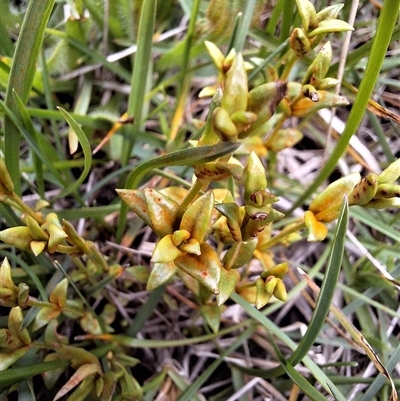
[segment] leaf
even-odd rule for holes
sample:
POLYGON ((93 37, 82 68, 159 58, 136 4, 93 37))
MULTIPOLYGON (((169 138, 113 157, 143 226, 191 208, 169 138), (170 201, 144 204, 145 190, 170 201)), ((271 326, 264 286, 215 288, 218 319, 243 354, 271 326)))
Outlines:
POLYGON ((175 274, 178 268, 173 261, 168 263, 154 263, 153 267, 149 276, 146 289, 149 291, 153 290, 161 286, 170 280, 175 274))
POLYGON ((221 318, 221 310, 219 306, 211 304, 206 304, 208 305, 201 305, 200 310, 203 317, 214 333, 217 333, 219 329, 221 318))
POLYGON ((182 217, 180 228, 182 230, 186 230, 191 233, 191 238, 196 239, 199 243, 203 242, 206 235, 210 232, 211 228, 212 218, 211 220, 214 203, 214 195, 211 190, 200 197, 188 207, 182 217))
POLYGON ((80 366, 77 370, 67 382, 63 386, 57 393, 53 399, 53 401, 57 401, 58 400, 70 391, 85 379, 89 376, 96 374, 101 374, 101 370, 99 364, 85 364, 80 366))
POLYGON ((234 290, 236 285, 240 279, 240 274, 237 270, 233 269, 229 270, 223 269, 221 271, 221 276, 219 288, 219 294, 217 294, 217 299, 218 305, 224 304, 234 290))
POLYGON ((219 285, 222 267, 218 256, 215 250, 211 246, 206 243, 201 243, 201 255, 188 254, 175 259, 175 264, 186 273, 190 275, 196 279, 207 288, 211 290, 215 294, 219 294, 219 285))

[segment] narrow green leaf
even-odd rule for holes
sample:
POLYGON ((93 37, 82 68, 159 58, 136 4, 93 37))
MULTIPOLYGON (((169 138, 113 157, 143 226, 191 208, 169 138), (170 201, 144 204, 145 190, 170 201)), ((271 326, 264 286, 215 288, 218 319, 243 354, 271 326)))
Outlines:
POLYGON ((1 22, 3 22, 0 18, 0 36, 1 50, 0 55, 3 56, 12 57, 14 52, 14 46, 3 23, 1 22))
MULTIPOLYGON (((29 131, 25 129, 19 120, 13 112, 4 102, 0 100, 0 104, 3 108, 6 115, 18 130, 18 135, 22 134, 24 138, 27 142, 33 151, 52 173, 53 177, 58 181, 59 185, 63 187, 66 186, 65 181, 61 175, 54 166, 47 152, 43 152, 37 141, 31 135, 29 131)), ((19 106, 15 103, 16 112, 18 113, 19 106)), ((15 93, 15 99, 18 99, 16 91, 15 93)), ((19 102, 22 103, 22 100, 19 102)), ((14 183, 15 186, 15 180, 14 183)))
POLYGON ((233 47, 235 48, 236 52, 240 52, 243 50, 246 40, 250 27, 254 14, 255 9, 257 4, 257 0, 249 0, 245 2, 243 14, 239 22, 239 25, 236 34, 233 47))
POLYGON ((152 43, 154 28, 157 0, 148 0, 142 3, 142 7, 139 25, 138 34, 137 51, 135 56, 135 60, 131 83, 131 91, 128 102, 128 108, 127 113, 129 118, 133 116, 134 120, 133 128, 129 137, 124 140, 124 144, 122 158, 122 164, 126 165, 129 159, 135 141, 139 133, 142 123, 143 106, 145 102, 145 95, 151 57, 152 43))
POLYGON ((327 401, 328 399, 326 398, 319 392, 298 372, 296 370, 291 364, 282 357, 281 360, 282 366, 286 373, 290 378, 301 390, 307 396, 314 401, 327 401))
MULTIPOLYGON (((368 388, 367 390, 361 398, 360 401, 368 401, 374 399, 378 392, 387 380, 384 375, 378 375, 374 380, 368 388)), ((391 353, 391 355, 385 366, 390 374, 394 368, 398 365, 400 358, 400 343, 391 353)))
POLYGON ((302 338, 296 350, 288 360, 295 366, 308 352, 321 330, 329 311, 338 279, 342 262, 345 242, 348 219, 348 207, 347 198, 343 199, 342 203, 335 235, 332 244, 331 252, 323 281, 321 286, 321 290, 317 299, 314 312, 308 325, 306 333, 302 338))
POLYGON ((60 360, 55 361, 47 362, 40 363, 35 365, 12 368, 8 369, 4 371, 0 372, 0 389, 4 389, 15 383, 19 382, 23 380, 48 371, 62 368, 70 366, 70 361, 60 360))
MULTIPOLYGON (((30 117, 24 104, 22 100, 14 90, 13 94, 22 119, 25 127, 30 134, 33 139, 37 142, 37 133, 34 127, 30 117)), ((36 183, 38 187, 38 191, 41 196, 44 197, 44 186, 43 169, 42 162, 36 153, 33 154, 33 159, 36 176, 36 183)))
POLYGON ((237 338, 229 348, 225 351, 220 353, 220 357, 213 362, 184 392, 180 395, 177 401, 188 401, 192 400, 196 393, 200 388, 206 381, 215 371, 218 367, 224 360, 224 358, 228 356, 235 350, 240 346, 253 334, 255 330, 255 326, 250 326, 241 334, 237 338))
MULTIPOLYGON (((17 112, 17 107, 14 100, 13 91, 17 93, 25 104, 28 100, 33 81, 39 54, 42 44, 45 29, 53 7, 55 0, 31 0, 28 5, 16 46, 7 89, 5 103, 15 115, 17 112)), ((19 159, 20 135, 18 129, 7 116, 4 121, 4 137, 5 163, 14 182, 16 194, 20 194, 21 190, 21 177, 19 163, 19 159)))
POLYGON ((367 210, 360 207, 353 207, 349 210, 351 210, 351 216, 358 220, 364 224, 378 231, 386 236, 391 238, 395 241, 399 241, 399 231, 392 226, 384 222, 383 219, 375 218, 371 218, 371 210, 367 210))

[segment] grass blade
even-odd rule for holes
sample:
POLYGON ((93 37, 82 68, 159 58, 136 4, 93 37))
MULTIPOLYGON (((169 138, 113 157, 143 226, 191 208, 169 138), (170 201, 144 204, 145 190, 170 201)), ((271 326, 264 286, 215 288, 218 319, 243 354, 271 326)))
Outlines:
POLYGON ((122 164, 126 165, 129 159, 135 140, 139 133, 142 123, 142 118, 143 106, 145 98, 146 87, 151 57, 152 39, 154 28, 157 0, 149 0, 143 3, 140 19, 138 32, 137 53, 136 52, 134 67, 131 84, 132 89, 129 97, 127 115, 134 118, 133 130, 129 136, 124 142, 122 158, 122 164))
POLYGON ((289 359, 290 362, 295 365, 307 354, 321 330, 329 311, 338 279, 342 262, 345 242, 348 219, 348 207, 347 198, 344 198, 342 205, 334 238, 332 242, 332 248, 323 282, 322 281, 321 290, 316 303, 315 309, 305 334, 301 340, 298 347, 289 359))
MULTIPOLYGON (((28 7, 17 42, 10 74, 6 95, 5 103, 15 115, 19 111, 14 99, 13 90, 19 95, 24 103, 28 102, 28 98, 32 85, 37 63, 43 40, 45 28, 54 4, 54 0, 33 0, 28 3, 28 7)), ((7 116, 4 122, 5 162, 15 186, 16 193, 20 195, 21 189, 19 159, 20 134, 18 129, 7 116)))

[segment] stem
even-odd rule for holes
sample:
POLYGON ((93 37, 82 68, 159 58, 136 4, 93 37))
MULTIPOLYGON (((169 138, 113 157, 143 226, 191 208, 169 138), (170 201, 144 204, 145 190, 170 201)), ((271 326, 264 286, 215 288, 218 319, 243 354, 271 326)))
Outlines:
POLYGON ((288 55, 287 56, 287 61, 285 65, 284 69, 280 78, 280 80, 284 81, 285 80, 287 79, 293 66, 297 60, 297 56, 295 54, 292 50, 290 50, 288 55))
POLYGON ((23 211, 31 217, 40 224, 40 225, 44 223, 44 221, 43 217, 32 209, 15 193, 13 193, 10 197, 9 199, 13 201, 18 207, 19 209, 23 211))
POLYGON ((278 234, 272 238, 261 247, 263 248, 258 250, 263 251, 264 251, 279 242, 283 239, 289 235, 302 229, 305 228, 305 224, 303 218, 301 218, 301 220, 293 225, 289 226, 284 229, 278 234))
POLYGON ((209 184, 211 180, 201 180, 196 178, 196 179, 193 185, 188 192, 185 198, 180 205, 178 211, 177 216, 182 216, 189 205, 195 200, 199 193, 205 189, 209 184))

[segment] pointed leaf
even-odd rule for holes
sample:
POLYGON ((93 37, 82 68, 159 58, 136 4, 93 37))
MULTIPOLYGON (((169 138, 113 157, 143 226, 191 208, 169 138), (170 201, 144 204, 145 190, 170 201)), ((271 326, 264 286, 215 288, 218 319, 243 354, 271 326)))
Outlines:
POLYGON ((214 333, 217 333, 219 329, 221 318, 221 310, 219 306, 210 304, 206 304, 208 305, 201 305, 200 310, 203 317, 214 333))
POLYGON ((151 261, 154 263, 168 263, 173 262, 176 258, 185 254, 186 253, 182 251, 174 244, 172 235, 166 235, 157 243, 152 255, 151 261))
POLYGON ((196 279, 207 288, 211 290, 215 294, 219 294, 219 286, 221 275, 222 266, 220 261, 218 255, 212 247, 206 243, 201 243, 201 255, 188 254, 175 259, 175 264, 186 273, 190 275, 196 279))
POLYGON ((225 253, 223 261, 224 266, 227 270, 240 268, 246 264, 252 259, 254 251, 257 245, 257 240, 253 239, 254 240, 237 242, 225 253))
MULTIPOLYGON (((62 397, 83 381, 84 379, 97 373, 100 374, 101 372, 100 368, 98 364, 85 364, 80 366, 77 370, 68 381, 68 382, 64 384, 62 388, 58 391, 53 400, 56 401, 62 397)), ((79 398, 74 398, 77 399, 79 398)))
POLYGON ((229 270, 223 269, 221 271, 221 276, 219 290, 219 294, 217 295, 217 299, 218 305, 224 304, 231 294, 235 289, 236 284, 240 281, 240 274, 238 270, 234 269, 229 270))
POLYGON ((327 229, 326 225, 318 221, 315 216, 311 211, 306 211, 304 217, 304 221, 308 231, 308 236, 307 241, 311 242, 315 242, 322 241, 325 239, 328 233, 328 229, 327 229))
POLYGON ((153 267, 150 274, 147 285, 147 290, 150 291, 155 289, 159 287, 169 281, 176 273, 178 268, 173 261, 168 263, 154 263, 153 267))
POLYGON ((319 101, 315 102, 308 97, 304 97, 291 106, 291 113, 293 116, 302 117, 312 114, 321 109, 325 108, 346 106, 349 105, 349 101, 345 97, 332 93, 322 90, 317 90, 319 101))
POLYGON ((211 220, 214 203, 214 195, 211 190, 203 195, 190 205, 187 209, 182 217, 180 228, 182 230, 188 230, 191 234, 191 238, 195 239, 201 244, 204 240, 205 236, 209 233, 211 229, 212 219, 211 220))
MULTIPOLYGON (((345 195, 349 195, 355 186, 360 180, 360 173, 352 173, 332 183, 310 203, 309 210, 311 211, 316 215, 322 212, 332 208, 337 208, 337 212, 338 211, 343 198, 345 195)), ((319 217, 318 220, 323 221, 319 217)))
POLYGON ((68 280, 69 279, 65 278, 58 283, 53 290, 49 298, 50 302, 56 305, 61 309, 61 308, 65 307, 67 298, 68 280))
POLYGON ((338 19, 330 19, 328 20, 323 20, 319 23, 317 28, 312 31, 308 33, 308 37, 313 37, 318 35, 331 33, 336 32, 340 32, 353 31, 354 29, 353 27, 346 22, 338 19))
POLYGON ((147 212, 149 217, 151 221, 151 225, 156 234, 162 237, 173 232, 173 229, 176 217, 176 214, 178 207, 177 203, 165 195, 153 189, 146 189, 144 193, 147 205, 147 212))

